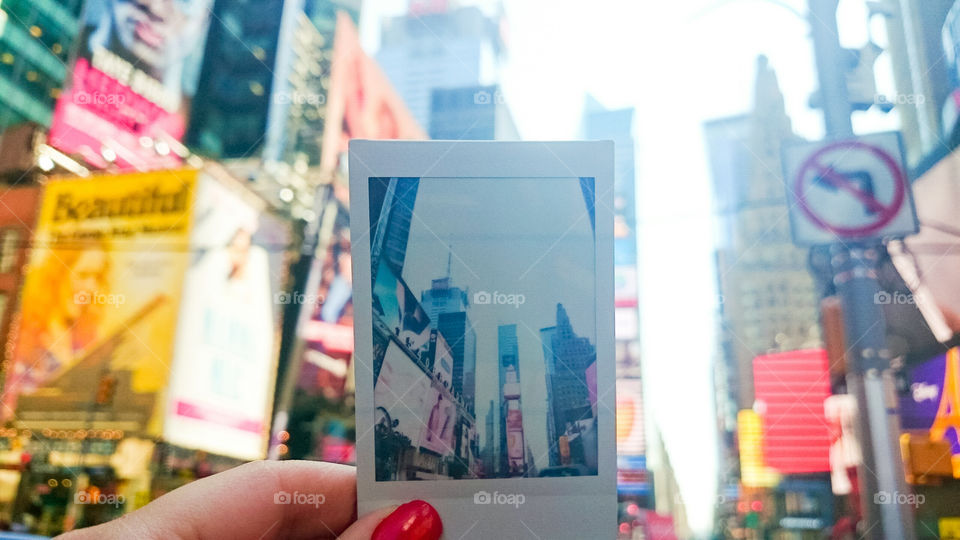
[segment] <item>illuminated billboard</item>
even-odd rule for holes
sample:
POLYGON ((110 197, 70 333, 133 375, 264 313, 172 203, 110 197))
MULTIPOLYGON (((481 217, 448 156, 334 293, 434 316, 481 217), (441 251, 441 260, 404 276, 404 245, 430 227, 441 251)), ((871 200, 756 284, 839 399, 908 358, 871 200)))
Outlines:
POLYGON ((168 171, 164 172, 54 180, 46 184, 22 294, 22 307, 4 390, 4 418, 15 416, 29 425, 67 420, 88 422, 95 417, 105 422, 120 421, 126 430, 159 436, 160 400, 168 379, 182 282, 189 260, 188 246, 197 178, 197 171, 168 171), (107 417, 93 414, 101 411, 114 411, 107 417))
POLYGON ((827 353, 822 349, 811 349, 761 355, 754 358, 755 409, 762 419, 766 464, 783 474, 798 474, 830 471, 829 455, 831 443, 830 427, 825 418, 824 402, 831 394, 827 353))
POLYGON ((49 134, 50 144, 69 154, 79 154, 94 167, 105 167, 113 162, 122 169, 140 169, 173 168, 181 162, 175 147, 185 134, 190 101, 195 91, 208 27, 212 0, 176 0, 144 2, 135 0, 88 0, 85 7, 72 72, 56 105, 49 134))
POLYGON ((194 223, 191 233, 191 263, 186 273, 178 322, 171 380, 167 393, 167 406, 163 431, 164 439, 176 445, 248 460, 265 458, 278 349, 280 310, 285 299, 279 290, 285 275, 284 250, 290 239, 288 226, 265 209, 265 203, 238 185, 231 185, 236 180, 204 174, 198 186, 194 223))
POLYGON ((342 154, 346 153, 348 140, 356 138, 373 139, 427 139, 426 134, 418 124, 381 69, 363 50, 357 30, 348 14, 341 12, 337 18, 329 87, 326 104, 326 119, 322 142, 321 167, 325 170, 335 170, 342 154))

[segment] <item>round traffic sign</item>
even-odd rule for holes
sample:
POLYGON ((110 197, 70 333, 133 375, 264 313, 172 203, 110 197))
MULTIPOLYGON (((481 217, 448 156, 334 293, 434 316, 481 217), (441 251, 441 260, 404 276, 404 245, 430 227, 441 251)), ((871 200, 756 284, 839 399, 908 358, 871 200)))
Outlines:
POLYGON ((882 229, 898 216, 906 198, 906 175, 895 158, 879 147, 859 141, 850 140, 835 143, 825 146, 814 153, 800 165, 793 184, 794 197, 802 213, 818 227, 841 237, 866 237, 882 229), (894 184, 891 200, 880 200, 875 194, 874 190, 865 190, 857 181, 846 173, 835 169, 833 164, 825 159, 828 154, 842 150, 845 156, 853 152, 867 153, 874 160, 878 161, 887 169, 888 175, 883 177, 892 179, 894 184), (867 214, 872 214, 871 219, 857 225, 843 225, 832 222, 808 201, 808 190, 814 180, 820 180, 839 191, 847 193, 863 206, 867 214))

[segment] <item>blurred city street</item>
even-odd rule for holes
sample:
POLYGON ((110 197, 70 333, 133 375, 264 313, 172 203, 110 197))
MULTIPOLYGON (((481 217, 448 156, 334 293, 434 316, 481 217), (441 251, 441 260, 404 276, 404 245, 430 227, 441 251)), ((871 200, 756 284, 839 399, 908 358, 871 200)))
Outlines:
MULTIPOLYGON (((596 537, 626 540, 960 539, 960 0, 688 0, 677 2, 534 0, 2 0, 0 18, 0 539, 49 537, 114 521, 177 489, 253 461, 318 461, 360 466, 358 477, 386 483, 475 484, 464 513, 486 505, 514 505, 518 516, 557 477, 591 481, 615 468, 617 521, 596 537), (557 179, 547 188, 533 178, 373 177, 360 206, 370 233, 357 237, 357 206, 351 207, 350 142, 359 139, 421 141, 613 141, 613 306, 596 286, 603 247, 599 184, 582 174, 557 179), (615 365, 615 464, 605 456, 603 365, 615 365), (486 492, 489 479, 516 481, 516 493, 486 492), (604 312, 613 311, 613 348, 604 344, 604 312), (369 275, 355 284, 354 249, 369 275)), ((324 505, 324 499, 282 490, 265 494, 271 504, 324 505)), ((446 529, 443 538, 482 538, 478 531, 446 529)), ((253 538, 284 537, 271 529, 243 532, 253 538)))

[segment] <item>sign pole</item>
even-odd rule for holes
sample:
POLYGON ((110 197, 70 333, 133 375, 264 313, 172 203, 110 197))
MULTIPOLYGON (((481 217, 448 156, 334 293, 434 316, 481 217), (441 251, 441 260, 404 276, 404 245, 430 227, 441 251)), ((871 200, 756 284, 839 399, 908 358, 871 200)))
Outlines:
MULTIPOLYGON (((877 263, 883 246, 878 242, 872 245, 862 241, 845 245, 842 241, 831 246, 834 281, 842 302, 848 349, 848 392, 855 396, 860 406, 858 425, 863 458, 858 474, 863 516, 859 533, 861 538, 893 540, 914 540, 916 536, 912 510, 898 501, 908 493, 900 457, 899 442, 899 420, 890 368, 890 353, 886 346, 886 325, 882 308, 876 300, 880 287, 877 277, 877 263)), ((809 15, 815 52, 821 100, 828 135, 835 138, 854 136, 845 73, 842 60, 845 53, 839 43, 836 13, 839 0, 809 0, 809 15)))
POLYGON ((857 245, 849 248, 834 244, 831 249, 834 282, 842 302, 848 345, 848 392, 855 397, 860 405, 859 426, 863 462, 858 472, 858 482, 864 516, 863 538, 909 540, 915 539, 912 510, 899 502, 908 493, 900 458, 899 439, 899 426, 893 382, 889 367, 890 354, 886 346, 886 326, 882 305, 876 301, 881 289, 877 280, 877 265, 881 246, 857 245))

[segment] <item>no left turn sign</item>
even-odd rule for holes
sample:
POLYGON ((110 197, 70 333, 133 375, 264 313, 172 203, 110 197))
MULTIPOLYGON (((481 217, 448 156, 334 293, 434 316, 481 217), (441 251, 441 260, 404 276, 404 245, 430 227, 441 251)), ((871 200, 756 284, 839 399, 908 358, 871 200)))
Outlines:
POLYGON ((918 225, 905 167, 899 133, 879 133, 850 139, 790 145, 783 148, 783 158, 791 223, 795 243, 803 245, 821 245, 886 237, 901 237, 918 232, 918 225))

